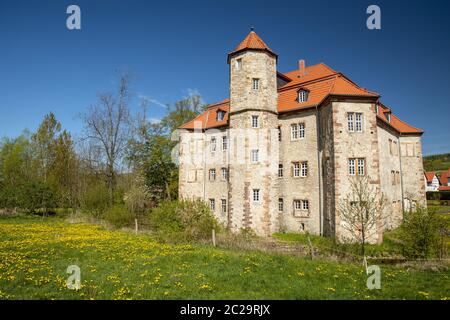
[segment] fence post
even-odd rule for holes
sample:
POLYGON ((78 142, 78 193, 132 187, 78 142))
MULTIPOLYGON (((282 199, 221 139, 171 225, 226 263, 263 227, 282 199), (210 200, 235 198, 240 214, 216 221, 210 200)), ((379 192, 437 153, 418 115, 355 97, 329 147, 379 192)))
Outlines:
POLYGON ((311 259, 314 259, 315 255, 314 249, 312 245, 312 243, 309 236, 308 237, 308 241, 310 249, 311 259))
POLYGON ((139 233, 138 232, 138 221, 136 217, 135 219, 135 234, 139 233))
POLYGON ((212 241, 214 248, 216 245, 216 240, 215 229, 212 229, 212 241))

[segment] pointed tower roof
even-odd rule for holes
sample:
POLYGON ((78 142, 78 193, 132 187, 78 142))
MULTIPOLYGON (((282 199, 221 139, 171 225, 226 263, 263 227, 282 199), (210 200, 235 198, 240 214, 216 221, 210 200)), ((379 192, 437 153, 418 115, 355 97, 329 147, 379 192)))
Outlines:
POLYGON ((254 32, 252 27, 250 32, 240 44, 233 51, 228 54, 228 59, 229 61, 230 56, 239 52, 246 50, 260 50, 265 51, 277 57, 277 54, 273 52, 261 38, 254 32))

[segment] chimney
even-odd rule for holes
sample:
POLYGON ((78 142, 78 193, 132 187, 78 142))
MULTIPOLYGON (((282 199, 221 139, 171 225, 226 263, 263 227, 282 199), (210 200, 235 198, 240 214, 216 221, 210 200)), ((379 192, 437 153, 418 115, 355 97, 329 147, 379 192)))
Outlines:
POLYGON ((298 63, 299 69, 299 77, 302 77, 306 74, 305 69, 305 60, 301 59, 301 61, 300 59, 298 63))

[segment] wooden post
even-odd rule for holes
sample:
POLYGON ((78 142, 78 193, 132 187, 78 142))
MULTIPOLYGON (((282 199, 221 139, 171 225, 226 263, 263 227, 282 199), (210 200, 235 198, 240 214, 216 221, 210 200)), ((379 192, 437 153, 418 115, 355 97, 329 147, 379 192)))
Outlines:
POLYGON ((312 243, 309 236, 308 237, 308 241, 310 249, 311 259, 314 259, 315 255, 314 249, 312 245, 312 243))
POLYGON ((136 218, 135 219, 135 234, 139 233, 138 232, 138 222, 136 218))
POLYGON ((216 240, 215 229, 212 229, 212 241, 214 248, 216 245, 216 240))

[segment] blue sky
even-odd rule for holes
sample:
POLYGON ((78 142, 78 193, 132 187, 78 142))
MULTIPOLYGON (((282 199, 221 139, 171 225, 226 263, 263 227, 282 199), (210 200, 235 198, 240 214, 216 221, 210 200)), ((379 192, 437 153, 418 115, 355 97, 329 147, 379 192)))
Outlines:
POLYGON ((96 93, 112 89, 117 74, 120 70, 132 73, 133 109, 138 110, 139 94, 155 100, 149 109, 150 117, 157 119, 164 115, 165 109, 156 103, 172 103, 196 89, 208 104, 228 97, 228 68, 226 56, 247 34, 251 26, 279 56, 278 70, 284 72, 296 69, 298 59, 305 59, 308 65, 324 62, 336 70, 341 71, 361 86, 380 93, 385 104, 391 107, 400 118, 426 131, 423 140, 423 150, 425 154, 450 152, 450 80, 450 25, 447 21, 450 4, 446 1, 257 1, 178 1, 70 0, 39 1, 1 0, 0 6, 0 136, 17 136, 25 127, 34 131, 46 113, 53 111, 64 126, 76 136, 80 135, 82 128, 77 115, 96 101, 96 93), (382 30, 368 30, 366 26, 366 7, 375 3, 381 7, 382 30), (75 3, 81 7, 81 30, 69 31, 66 27, 66 7, 75 3))

